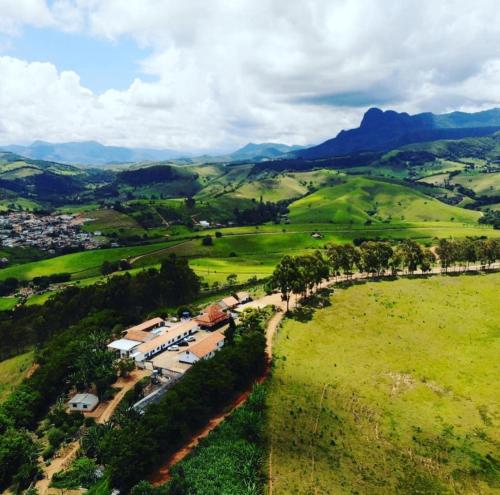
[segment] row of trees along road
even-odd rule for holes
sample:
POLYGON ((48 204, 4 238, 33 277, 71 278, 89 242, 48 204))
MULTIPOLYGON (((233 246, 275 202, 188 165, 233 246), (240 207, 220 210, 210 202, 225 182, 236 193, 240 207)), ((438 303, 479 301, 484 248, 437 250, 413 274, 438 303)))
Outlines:
POLYGON ((440 239, 434 251, 409 239, 401 242, 394 247, 387 241, 365 241, 358 248, 352 244, 334 245, 327 245, 324 254, 319 251, 301 256, 284 256, 274 271, 269 286, 271 290, 277 289, 282 293, 288 311, 291 294, 304 296, 331 276, 338 276, 343 274, 349 278, 357 271, 375 276, 379 276, 388 272, 395 276, 400 270, 413 275, 417 269, 425 273, 430 271, 438 261, 443 272, 447 272, 450 267, 457 265, 466 269, 472 264, 479 262, 483 265, 490 265, 500 258, 500 240, 481 239, 477 240, 469 239, 458 240, 440 239))

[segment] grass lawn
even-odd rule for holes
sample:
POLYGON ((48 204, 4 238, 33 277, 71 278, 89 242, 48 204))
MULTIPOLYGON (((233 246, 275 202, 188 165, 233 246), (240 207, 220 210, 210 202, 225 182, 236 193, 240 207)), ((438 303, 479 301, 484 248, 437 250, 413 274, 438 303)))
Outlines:
POLYGON ((498 387, 500 345, 498 292, 500 274, 372 282, 337 291, 331 298, 331 306, 317 311, 311 319, 287 320, 277 339, 275 366, 269 393, 268 433, 272 453, 273 495, 310 494, 490 494, 498 493, 500 486, 500 407, 498 387))
POLYGON ((30 351, 0 362, 0 402, 4 400, 8 395, 25 377, 33 361, 33 351, 30 351))

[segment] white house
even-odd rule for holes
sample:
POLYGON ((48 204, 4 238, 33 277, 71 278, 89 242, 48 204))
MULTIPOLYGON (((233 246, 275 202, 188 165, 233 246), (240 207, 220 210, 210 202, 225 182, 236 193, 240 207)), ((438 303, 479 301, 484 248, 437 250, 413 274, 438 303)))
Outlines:
POLYGON ((69 400, 68 404, 71 411, 91 412, 96 408, 99 403, 99 399, 96 395, 88 393, 80 393, 82 394, 77 394, 69 400))
POLYGON ((121 358, 129 357, 133 350, 142 343, 139 341, 123 338, 114 341, 107 345, 108 348, 112 350, 118 351, 121 358))
POLYGON ((159 336, 151 340, 141 344, 131 353, 130 357, 134 358, 137 363, 141 363, 147 360, 183 339, 195 333, 199 330, 199 324, 194 320, 188 320, 172 327, 159 336))
POLYGON ((207 359, 213 357, 217 351, 223 347, 225 338, 222 333, 216 331, 209 334, 203 339, 191 345, 183 352, 179 353, 179 362, 184 363, 193 364, 202 359, 207 359))

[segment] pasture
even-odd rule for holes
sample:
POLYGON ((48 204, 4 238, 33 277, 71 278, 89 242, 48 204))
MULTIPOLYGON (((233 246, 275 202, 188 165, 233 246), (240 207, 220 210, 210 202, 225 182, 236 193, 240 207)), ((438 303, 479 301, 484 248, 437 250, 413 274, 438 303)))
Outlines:
POLYGON ((8 396, 12 389, 16 387, 25 377, 33 362, 34 353, 31 351, 16 356, 0 362, 0 403, 8 396))
POLYGON ((497 384, 500 371, 498 356, 500 352, 498 292, 500 273, 367 283, 336 291, 330 299, 331 306, 319 310, 310 318, 305 312, 295 319, 287 319, 275 344, 275 365, 268 398, 268 441, 272 453, 271 468, 274 495, 329 493, 334 494, 494 494, 500 487, 500 407, 497 384))
POLYGON ((318 223, 351 224, 376 223, 433 222, 438 221, 447 222, 476 223, 480 213, 445 204, 435 199, 402 185, 370 179, 363 177, 349 177, 341 184, 321 189, 291 204, 289 217, 292 223, 318 223))

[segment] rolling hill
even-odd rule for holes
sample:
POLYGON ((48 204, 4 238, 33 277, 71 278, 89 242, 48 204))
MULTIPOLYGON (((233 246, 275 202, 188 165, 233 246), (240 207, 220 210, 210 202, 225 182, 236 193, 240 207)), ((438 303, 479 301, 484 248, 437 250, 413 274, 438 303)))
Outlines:
POLYGON ((395 223, 438 221, 470 223, 475 223, 480 216, 479 212, 471 211, 448 205, 403 185, 364 177, 358 177, 346 176, 343 183, 329 187, 323 188, 291 204, 289 218, 292 223, 323 223, 346 224, 395 223))

